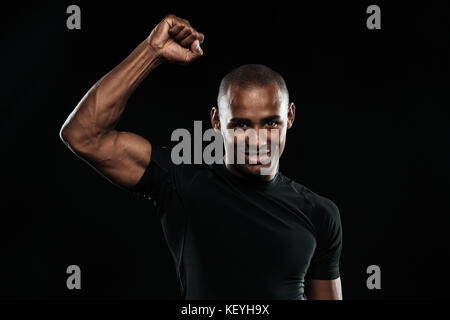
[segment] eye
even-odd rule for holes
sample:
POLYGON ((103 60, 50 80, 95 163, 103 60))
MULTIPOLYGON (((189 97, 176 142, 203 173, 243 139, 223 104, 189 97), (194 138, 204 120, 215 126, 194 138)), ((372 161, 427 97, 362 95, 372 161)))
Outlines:
POLYGON ((278 125, 279 124, 275 121, 271 120, 266 123, 269 127, 274 127, 278 125))
POLYGON ((239 122, 235 125, 238 127, 242 128, 246 126, 247 125, 243 122, 239 122))

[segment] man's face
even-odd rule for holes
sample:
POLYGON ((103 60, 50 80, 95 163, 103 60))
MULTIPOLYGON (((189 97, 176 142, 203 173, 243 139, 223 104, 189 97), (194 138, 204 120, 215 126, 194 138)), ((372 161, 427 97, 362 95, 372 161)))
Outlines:
POLYGON ((277 172, 279 159, 284 149, 286 137, 286 131, 292 126, 295 115, 295 107, 293 103, 289 104, 285 96, 276 83, 264 87, 242 88, 231 85, 226 95, 223 96, 220 102, 220 112, 214 107, 211 113, 213 127, 220 131, 224 140, 226 161, 227 165, 231 165, 239 174, 253 177, 258 176, 262 179, 270 179, 277 172))

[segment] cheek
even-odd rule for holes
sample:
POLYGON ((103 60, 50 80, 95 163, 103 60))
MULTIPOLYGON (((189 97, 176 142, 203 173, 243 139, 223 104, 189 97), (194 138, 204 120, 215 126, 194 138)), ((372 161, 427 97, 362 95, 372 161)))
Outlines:
POLYGON ((284 144, 286 134, 286 130, 283 128, 284 129, 270 130, 268 132, 268 141, 270 141, 272 145, 273 144, 284 144))
POLYGON ((286 130, 280 129, 273 132, 272 132, 268 138, 268 141, 270 141, 270 147, 269 147, 273 155, 273 156, 280 157, 284 149, 285 142, 286 136, 286 130))
POLYGON ((227 129, 226 130, 222 130, 222 136, 225 143, 225 145, 230 145, 239 143, 237 142, 239 141, 245 141, 245 134, 243 130, 239 130, 227 129), (238 132, 241 131, 243 132, 238 132))
POLYGON ((235 135, 228 129, 223 129, 221 130, 222 134, 222 137, 226 146, 235 144, 237 139, 235 135))

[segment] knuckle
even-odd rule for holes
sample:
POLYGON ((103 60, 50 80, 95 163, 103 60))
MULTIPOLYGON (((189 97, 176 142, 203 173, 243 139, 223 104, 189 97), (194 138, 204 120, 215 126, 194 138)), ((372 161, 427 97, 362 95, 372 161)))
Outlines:
POLYGON ((188 29, 184 29, 186 30, 183 32, 183 34, 182 38, 184 39, 188 37, 192 34, 192 30, 188 29))

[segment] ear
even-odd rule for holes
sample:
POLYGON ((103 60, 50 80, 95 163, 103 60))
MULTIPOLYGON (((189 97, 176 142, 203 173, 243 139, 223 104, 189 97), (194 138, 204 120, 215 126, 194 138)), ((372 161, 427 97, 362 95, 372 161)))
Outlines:
POLYGON ((220 132, 220 120, 218 106, 217 108, 216 106, 212 108, 210 114, 211 118, 211 122, 212 128, 215 130, 219 130, 220 132))
POLYGON ((295 104, 292 102, 291 102, 288 109, 288 118, 287 129, 290 129, 292 126, 295 119, 295 104))

